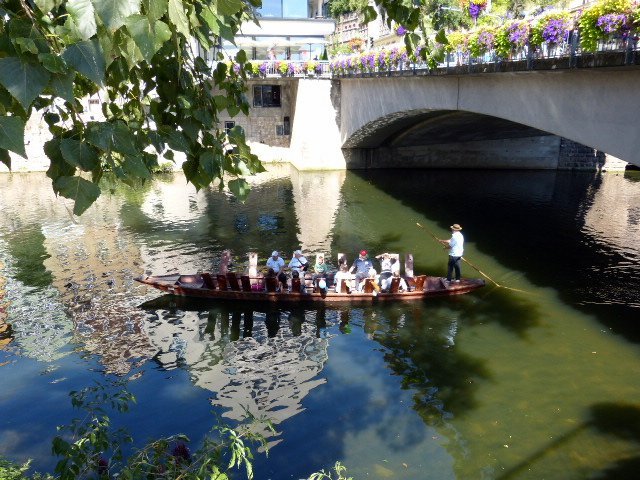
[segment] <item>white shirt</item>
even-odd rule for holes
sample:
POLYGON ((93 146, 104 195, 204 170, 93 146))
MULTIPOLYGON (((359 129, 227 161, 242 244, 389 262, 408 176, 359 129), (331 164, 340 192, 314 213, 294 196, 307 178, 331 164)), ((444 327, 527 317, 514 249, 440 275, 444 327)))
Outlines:
POLYGON ((449 241, 450 250, 449 255, 456 257, 462 257, 463 255, 464 238, 460 231, 454 231, 450 240, 449 241))
POLYGON ((294 256, 291 260, 288 265, 288 267, 295 271, 297 271, 300 273, 304 272, 303 271, 303 267, 307 264, 307 260, 304 256, 300 256, 298 257, 294 256))
POLYGON ((279 273, 282 267, 283 269, 284 266, 284 261, 280 256, 276 259, 270 256, 266 263, 266 267, 273 269, 274 273, 279 273))
MULTIPOLYGON (((392 280, 395 277, 390 277, 386 279, 383 279, 380 286, 383 291, 388 291, 391 286, 392 280)), ((401 277, 400 276, 400 280, 398 290, 401 291, 408 291, 408 287, 405 280, 401 277)))
POLYGON ((346 280, 346 283, 349 288, 350 286, 350 280, 352 276, 349 272, 345 272, 339 271, 335 274, 334 278, 335 284, 335 291, 340 294, 341 282, 342 280, 346 280))

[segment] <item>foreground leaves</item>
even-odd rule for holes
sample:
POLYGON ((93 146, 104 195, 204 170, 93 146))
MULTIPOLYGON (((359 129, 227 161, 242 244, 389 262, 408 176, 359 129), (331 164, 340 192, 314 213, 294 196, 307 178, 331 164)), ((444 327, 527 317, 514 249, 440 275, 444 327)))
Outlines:
MULTIPOLYGON (((242 200, 250 191, 243 177, 263 170, 262 165, 246 145, 245 136, 237 132, 229 138, 219 124, 218 115, 228 108, 230 114, 249 111, 244 93, 246 54, 242 51, 233 60, 236 66, 233 70, 199 55, 225 39, 232 41, 242 22, 253 19, 252 7, 259 5, 259 0, 222 0, 212 3, 207 0, 36 0, 31 2, 7 0, 0 3, 0 162, 11 168, 9 151, 26 157, 24 131, 27 120, 35 115, 42 119, 53 137, 44 150, 51 163, 47 175, 51 178, 54 192, 74 201, 74 213, 81 214, 99 197, 101 190, 98 185, 105 172, 111 172, 122 182, 132 186, 151 177, 151 173, 163 160, 172 161, 175 152, 181 152, 186 158, 184 169, 187 179, 200 189, 216 183, 220 189, 227 187, 242 200), (92 105, 91 115, 95 117, 96 102, 100 113, 95 121, 86 122, 89 97, 92 105), (193 39, 200 41, 202 49, 193 48, 193 39)), ((227 60, 221 55, 213 60, 227 60)))

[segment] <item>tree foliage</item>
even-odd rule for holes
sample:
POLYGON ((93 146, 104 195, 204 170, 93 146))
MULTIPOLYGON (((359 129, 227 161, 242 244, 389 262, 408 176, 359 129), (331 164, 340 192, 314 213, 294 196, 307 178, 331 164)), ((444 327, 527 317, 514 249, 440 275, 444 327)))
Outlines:
POLYGON ((237 177, 227 183, 235 194, 244 195, 249 187, 242 177, 262 170, 262 165, 246 144, 243 132, 236 128, 227 136, 218 121, 219 113, 225 110, 232 116, 248 111, 244 80, 245 52, 241 50, 233 60, 237 68, 229 68, 225 62, 215 62, 206 53, 223 39, 232 41, 242 22, 253 19, 253 9, 261 0, 93 0, 4 0, 0 5, 0 160, 11 168, 8 151, 26 157, 24 136, 26 121, 35 114, 44 121, 52 136, 43 149, 50 161, 48 173, 55 192, 74 201, 74 214, 83 213, 101 193, 100 180, 105 172, 110 172, 127 185, 148 177, 162 154, 171 159, 174 151, 182 153, 186 159, 183 166, 187 179, 200 189, 219 179, 221 189, 229 176, 237 177), (104 118, 90 121, 81 100, 90 96, 97 98, 104 118))

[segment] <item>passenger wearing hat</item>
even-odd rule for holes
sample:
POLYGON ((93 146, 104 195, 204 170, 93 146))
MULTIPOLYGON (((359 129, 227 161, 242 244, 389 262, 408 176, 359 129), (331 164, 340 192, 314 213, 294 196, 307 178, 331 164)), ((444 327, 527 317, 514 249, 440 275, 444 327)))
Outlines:
POLYGON ((277 276, 279 281, 282 283, 284 288, 287 288, 287 277, 282 270, 285 264, 283 259, 279 256, 279 251, 273 251, 271 258, 270 256, 266 263, 267 268, 272 269, 277 276))
POLYGON ((292 271, 296 271, 300 274, 304 274, 308 267, 308 263, 306 259, 302 254, 302 250, 295 250, 292 258, 288 265, 288 266, 292 271))
POLYGON ((360 285, 363 280, 368 277, 369 270, 373 268, 373 262, 368 258, 366 250, 362 250, 358 258, 354 262, 350 268, 349 273, 353 273, 355 269, 355 284, 356 286, 360 285))
POLYGON ((455 270, 455 283, 459 283, 461 276, 460 261, 463 255, 464 238, 461 232, 462 228, 459 224, 454 224, 450 226, 452 234, 451 238, 447 240, 439 239, 440 242, 448 248, 449 252, 447 276, 447 282, 451 282, 453 273, 455 270))

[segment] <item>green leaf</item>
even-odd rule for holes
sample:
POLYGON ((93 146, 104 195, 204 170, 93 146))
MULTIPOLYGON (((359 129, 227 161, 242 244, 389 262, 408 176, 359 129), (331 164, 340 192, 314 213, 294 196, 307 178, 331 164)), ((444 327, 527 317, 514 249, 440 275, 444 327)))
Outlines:
POLYGON ((44 143, 44 151, 50 161, 50 165, 46 175, 54 181, 61 176, 73 176, 76 170, 76 168, 65 161, 60 151, 60 140, 55 138, 44 143))
POLYGON ((135 146, 135 139, 128 127, 123 122, 102 122, 91 124, 88 129, 87 140, 95 146, 106 152, 112 151, 127 155, 135 156, 139 153, 135 146))
POLYGON ((122 164, 122 167, 125 172, 130 175, 136 177, 147 179, 151 177, 151 173, 140 156, 127 156, 122 164))
POLYGON ((95 83, 101 86, 104 86, 104 77, 106 65, 101 47, 97 40, 79 42, 71 45, 63 52, 62 57, 69 65, 95 83))
POLYGON ((38 58, 43 66, 49 71, 53 73, 57 73, 62 74, 67 73, 67 69, 68 70, 64 61, 60 56, 48 53, 43 53, 38 55, 38 58))
POLYGON ((212 151, 206 151, 200 155, 199 160, 200 169, 212 180, 221 176, 221 164, 219 156, 212 151))
POLYGON ((6 165, 9 170, 11 170, 11 158, 8 151, 4 149, 0 149, 0 162, 6 165))
POLYGON ((55 95, 73 104, 75 100, 75 96, 73 90, 73 83, 75 79, 76 73, 72 71, 65 75, 53 75, 51 81, 50 85, 52 90, 55 95))
POLYGON ((235 179, 228 182, 228 187, 235 197, 237 197, 240 201, 244 202, 248 195, 251 189, 249 183, 245 179, 239 178, 241 179, 235 179))
POLYGON ((27 62, 15 57, 9 57, 5 58, 0 58, 0 84, 6 88, 12 95, 23 107, 27 111, 32 101, 42 92, 49 82, 50 74, 46 69, 39 65, 27 62))
POLYGON ((53 187, 58 193, 64 197, 74 201, 74 205, 73 214, 80 215, 86 211, 95 201, 99 196, 101 192, 99 187, 95 184, 83 178, 76 176, 63 176, 55 180, 53 187))
POLYGON ((56 7, 56 0, 35 0, 35 5, 39 8, 41 12, 45 14, 49 12, 55 7, 56 7))
POLYGON ((368 6, 363 9, 362 13, 364 14, 364 23, 369 23, 377 18, 377 13, 374 7, 372 6, 368 6))
POLYGON ((216 7, 219 14, 229 16, 234 15, 242 10, 244 6, 243 2, 240 0, 218 0, 216 3, 216 7))
POLYGON ((444 45, 448 45, 449 43, 445 32, 444 29, 440 29, 437 33, 435 39, 436 42, 441 44, 444 45))
POLYGON ((151 22, 155 21, 159 19, 167 12, 168 4, 168 0, 142 0, 142 4, 146 15, 151 22))
POLYGON ((62 139, 60 143, 60 150, 64 159, 70 164, 80 168, 85 171, 92 171, 100 166, 98 152, 93 147, 75 139, 62 139))
POLYGON ((182 0, 169 0, 168 5, 168 10, 169 18, 171 22, 176 28, 179 32, 183 34, 187 39, 191 39, 191 35, 190 30, 189 23, 182 0))
POLYGON ((24 133, 25 123, 23 119, 16 116, 0 116, 0 148, 9 150, 27 159, 24 143, 24 133))
POLYGON ((171 33, 169 28, 164 22, 158 21, 151 23, 147 17, 140 15, 133 15, 126 20, 127 28, 147 63, 152 61, 151 60, 157 51, 162 47, 163 43, 171 38, 171 33))
POLYGON ((130 16, 139 12, 141 0, 91 0, 99 17, 108 28, 113 32, 125 24, 125 19, 130 16))
POLYGON ((38 49, 34 40, 30 38, 20 37, 22 38, 15 38, 14 41, 15 45, 19 47, 19 51, 22 53, 38 54, 38 49))
POLYGON ((68 0, 65 6, 69 15, 69 19, 73 24, 69 26, 76 31, 82 40, 88 40, 96 34, 97 30, 94 8, 90 0, 68 0))

